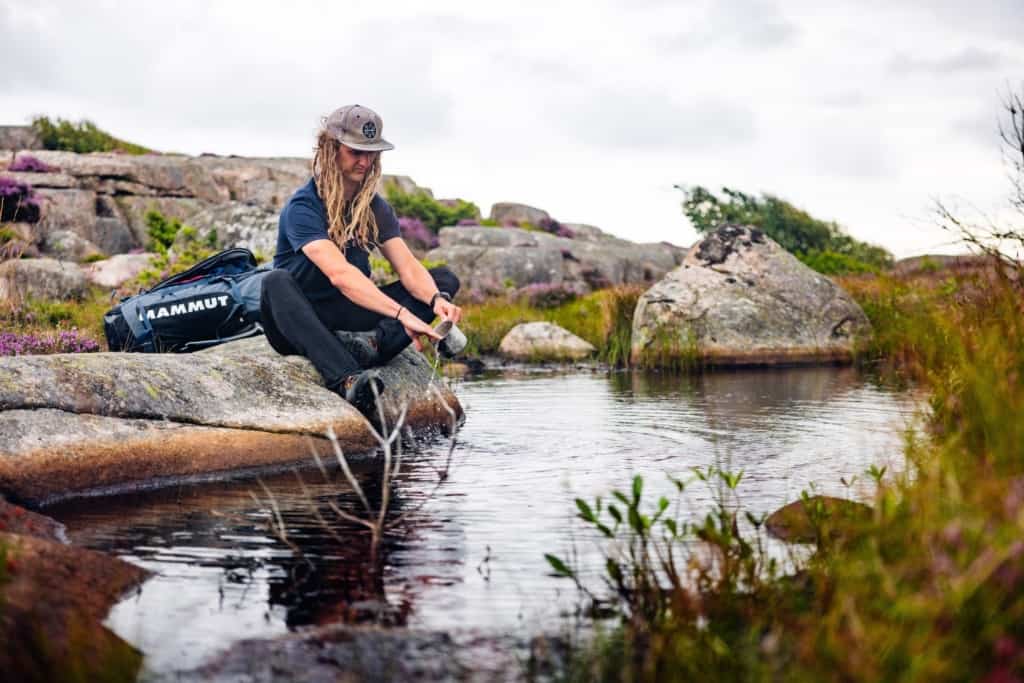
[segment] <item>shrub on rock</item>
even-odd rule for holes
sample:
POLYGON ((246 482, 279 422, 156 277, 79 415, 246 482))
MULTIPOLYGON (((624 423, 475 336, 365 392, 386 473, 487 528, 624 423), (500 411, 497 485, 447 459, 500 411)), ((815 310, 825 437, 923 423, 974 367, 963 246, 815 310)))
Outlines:
POLYGON ((40 205, 31 185, 5 177, 0 177, 0 222, 10 222, 19 221, 33 223, 38 222, 40 217, 40 205))

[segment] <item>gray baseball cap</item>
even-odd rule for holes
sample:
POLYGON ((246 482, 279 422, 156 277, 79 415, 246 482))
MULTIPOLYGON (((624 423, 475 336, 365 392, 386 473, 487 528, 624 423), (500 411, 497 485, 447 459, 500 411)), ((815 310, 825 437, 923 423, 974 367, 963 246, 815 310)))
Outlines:
POLYGON ((357 104, 342 107, 331 113, 325 121, 326 130, 339 142, 355 150, 376 152, 392 150, 394 146, 382 138, 382 121, 379 115, 370 109, 357 104))

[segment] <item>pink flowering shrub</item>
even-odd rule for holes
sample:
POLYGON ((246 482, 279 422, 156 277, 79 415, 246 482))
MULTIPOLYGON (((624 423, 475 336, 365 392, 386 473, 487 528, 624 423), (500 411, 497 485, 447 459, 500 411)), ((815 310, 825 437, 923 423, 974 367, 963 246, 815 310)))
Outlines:
POLYGON ((421 219, 413 217, 402 216, 398 218, 402 236, 412 247, 420 249, 431 249, 439 246, 438 236, 429 229, 421 219))
POLYGON ((9 171, 16 172, 41 173, 45 173, 55 171, 52 167, 33 156, 25 154, 18 157, 8 168, 9 171))
POLYGON ((99 350, 97 342, 81 333, 76 328, 59 330, 56 334, 42 335, 5 332, 0 333, 0 356, 32 355, 62 353, 78 353, 95 352, 99 350))
POLYGON ((560 283, 535 283, 520 288, 516 293, 516 298, 534 308, 546 309, 555 308, 575 300, 582 294, 573 286, 560 283))
POLYGON ((38 222, 40 215, 40 207, 32 186, 26 183, 20 182, 8 177, 0 176, 0 222, 10 221, 31 222, 38 222))

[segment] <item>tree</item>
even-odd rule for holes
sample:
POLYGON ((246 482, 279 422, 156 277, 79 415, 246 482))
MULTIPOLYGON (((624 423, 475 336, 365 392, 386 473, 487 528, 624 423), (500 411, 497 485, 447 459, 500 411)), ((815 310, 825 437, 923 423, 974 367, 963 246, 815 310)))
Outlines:
MULTIPOLYGON (((935 211, 940 226, 956 234, 959 240, 975 251, 988 256, 1005 266, 1010 266, 1024 275, 1024 225, 1001 225, 983 215, 976 221, 957 216, 952 209, 940 200, 935 202, 935 211)), ((998 133, 1003 145, 1003 158, 1011 184, 1010 205, 1019 220, 1024 218, 1024 85, 1017 91, 1008 91, 1002 102, 1002 117, 998 124, 998 133)), ((1024 285, 1024 278, 1017 277, 1015 281, 1024 285)))

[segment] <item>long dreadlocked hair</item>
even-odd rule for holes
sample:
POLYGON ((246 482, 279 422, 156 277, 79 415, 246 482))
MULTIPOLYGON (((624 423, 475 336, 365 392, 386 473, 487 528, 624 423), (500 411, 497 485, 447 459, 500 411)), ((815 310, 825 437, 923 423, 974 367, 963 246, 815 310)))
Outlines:
POLYGON ((329 237, 342 249, 351 240, 365 248, 377 240, 378 228, 371 205, 381 174, 381 161, 378 153, 356 195, 350 200, 345 199, 341 171, 338 160, 339 142, 322 127, 318 134, 314 153, 312 169, 317 191, 327 210, 329 237))

